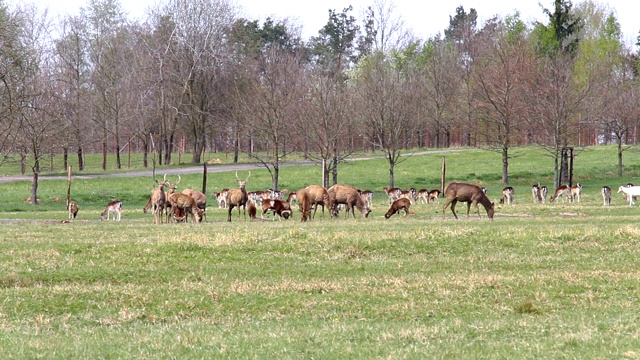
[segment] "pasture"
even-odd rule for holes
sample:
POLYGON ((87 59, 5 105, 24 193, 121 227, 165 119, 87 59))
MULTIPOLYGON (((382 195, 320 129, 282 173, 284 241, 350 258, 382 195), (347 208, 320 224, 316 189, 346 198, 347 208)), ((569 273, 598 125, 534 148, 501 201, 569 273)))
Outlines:
MULTIPOLYGON (((396 187, 438 188, 442 155, 446 156, 448 180, 468 181, 487 188, 489 198, 496 203, 495 220, 487 220, 484 209, 467 219, 463 203, 457 206, 459 221, 449 211, 443 218, 441 204, 414 204, 410 209, 417 215, 383 218, 389 206, 381 188, 388 184, 388 170, 383 159, 350 162, 340 167, 340 182, 374 190, 374 209, 368 219, 331 219, 318 213, 313 221, 301 223, 296 207, 291 221, 242 221, 234 211, 232 223, 226 222, 227 212, 210 199, 205 224, 153 224, 153 215, 141 211, 154 184, 151 178, 73 179, 72 199, 80 204, 78 219, 68 224, 64 202, 67 180, 41 180, 40 189, 41 204, 36 207, 23 201, 29 194, 30 182, 0 182, 0 292, 0 350, 5 358, 197 358, 324 359, 523 358, 605 358, 640 359, 640 324, 637 310, 640 291, 640 207, 630 205, 616 192, 619 185, 639 181, 640 158, 632 152, 625 152, 625 178, 616 177, 614 147, 587 148, 575 159, 574 180, 584 185, 581 203, 533 204, 530 188, 536 182, 552 187, 551 160, 535 149, 521 149, 511 161, 511 184, 515 190, 515 205, 497 205, 500 194, 500 156, 480 149, 428 154, 410 158, 396 168, 396 187), (113 197, 124 201, 122 222, 100 221, 99 214, 113 197), (614 189, 613 206, 604 207, 599 190, 605 184, 614 189)), ((320 176, 318 167, 286 167, 282 169, 281 189, 298 190, 320 176)), ((235 186, 235 173, 208 174, 208 193, 235 186)), ((268 188, 271 182, 266 170, 254 170, 247 184, 248 191, 268 188)), ((202 180, 199 174, 182 175, 181 188, 199 188, 202 180)))

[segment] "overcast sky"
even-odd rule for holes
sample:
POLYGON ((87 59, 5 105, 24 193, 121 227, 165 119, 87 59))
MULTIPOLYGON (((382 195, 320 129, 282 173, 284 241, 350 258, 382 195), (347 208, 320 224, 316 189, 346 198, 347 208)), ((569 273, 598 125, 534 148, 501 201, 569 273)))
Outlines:
MULTIPOLYGON (((550 9, 554 0, 523 0, 517 1, 494 0, 456 1, 386 0, 395 6, 395 15, 402 18, 407 28, 412 30, 416 36, 425 39, 443 32, 448 25, 449 17, 454 15, 456 7, 462 5, 467 12, 474 7, 478 13, 479 25, 494 15, 504 16, 519 11, 523 20, 528 23, 537 20, 547 23, 539 3, 550 9)), ((275 19, 290 18, 302 26, 304 39, 315 35, 328 22, 328 10, 333 9, 340 12, 349 5, 353 6, 353 15, 360 20, 362 12, 369 6, 373 4, 375 0, 332 0, 314 1, 286 0, 235 0, 244 11, 245 18, 262 20, 270 16, 275 19)), ((609 7, 616 15, 622 27, 623 39, 629 44, 635 43, 640 27, 637 17, 640 12, 640 1, 634 0, 595 1, 609 7)), ((80 7, 87 4, 89 0, 4 0, 8 3, 35 2, 38 6, 47 7, 54 13, 77 13, 80 7)), ((148 7, 167 0, 121 0, 124 9, 133 17, 142 18, 148 7)), ((582 1, 573 0, 574 6, 582 1)))

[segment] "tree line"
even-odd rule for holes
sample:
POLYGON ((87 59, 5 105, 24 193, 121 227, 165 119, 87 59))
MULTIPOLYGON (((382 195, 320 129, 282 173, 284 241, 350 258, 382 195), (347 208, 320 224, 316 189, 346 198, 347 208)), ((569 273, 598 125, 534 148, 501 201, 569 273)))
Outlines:
POLYGON ((444 31, 424 40, 417 37, 405 26, 390 0, 375 0, 358 19, 350 5, 340 11, 329 8, 327 22, 312 38, 302 39, 300 25, 289 19, 246 20, 235 3, 227 0, 170 0, 149 9, 145 19, 128 19, 118 0, 89 0, 78 14, 55 18, 33 4, 10 6, 0 0, 0 164, 17 160, 34 175, 34 192, 42 159, 50 154, 62 154, 65 163, 83 171, 86 153, 103 153, 103 169, 107 168, 107 154, 115 154, 116 168, 124 166, 121 154, 131 151, 143 154, 144 166, 170 165, 177 147, 192 154, 191 163, 202 163, 205 151, 232 153, 235 162, 242 151, 263 165, 272 176, 272 188, 277 190, 280 165, 292 151, 323 165, 324 186, 338 182, 338 165, 356 151, 382 151, 389 165, 389 185, 394 186, 394 169, 414 148, 468 146, 496 151, 502 158, 502 183, 509 184, 509 163, 515 147, 530 145, 543 147, 554 160, 555 186, 559 185, 567 167, 566 148, 609 143, 618 144, 618 176, 623 176, 623 152, 637 143, 638 114, 638 53, 622 40, 622 31, 613 10, 590 0, 574 5, 568 0, 553 0, 548 9, 541 5, 547 21, 526 24, 518 11, 504 17, 494 16, 479 24, 477 10, 457 7, 444 31))

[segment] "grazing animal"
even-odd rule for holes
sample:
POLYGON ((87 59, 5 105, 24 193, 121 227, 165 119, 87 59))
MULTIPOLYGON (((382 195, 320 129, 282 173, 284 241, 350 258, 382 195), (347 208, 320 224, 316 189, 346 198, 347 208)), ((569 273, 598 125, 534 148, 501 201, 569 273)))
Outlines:
POLYGON ((554 195, 550 198, 550 202, 555 202, 558 198, 562 198, 563 203, 564 203, 566 199, 570 197, 571 189, 566 185, 562 185, 555 189, 554 195))
POLYGON ((116 200, 114 200, 109 202, 106 206, 105 210, 100 214, 101 218, 101 220, 105 220, 105 216, 108 221, 111 213, 114 213, 113 217, 113 221, 120 221, 121 217, 122 201, 116 200))
POLYGON ((411 205, 411 201, 410 200, 405 198, 401 198, 394 201, 389 209, 385 214, 385 218, 388 219, 395 214, 400 212, 400 210, 404 210, 405 212, 405 216, 408 216, 410 214, 416 214, 409 211, 411 205))
POLYGON ((194 198, 186 194, 182 193, 174 193, 169 196, 169 201, 171 204, 171 209, 176 208, 180 209, 184 211, 184 220, 188 222, 188 214, 191 214, 193 218, 192 222, 201 222, 204 211, 199 208, 194 198))
POLYGON ((74 201, 70 201, 67 206, 69 219, 76 219, 79 209, 79 208, 78 204, 74 201))
POLYGON ((540 198, 542 203, 546 203, 546 201, 548 194, 548 190, 547 186, 544 185, 539 188, 540 198))
POLYGON ((634 204, 633 199, 634 197, 639 196, 640 196, 640 186, 620 186, 618 192, 618 193, 623 192, 626 196, 629 202, 629 206, 631 206, 634 204))
POLYGON ((196 203, 197 207, 201 209, 202 211, 203 220, 206 219, 206 207, 207 199, 206 195, 202 192, 195 190, 190 189, 186 189, 181 192, 192 197, 196 203))
POLYGON ((513 204, 514 198, 514 191, 513 187, 509 186, 502 189, 502 197, 500 201, 501 204, 513 204))
POLYGON ((533 202, 536 203, 546 203, 546 199, 548 195, 548 190, 547 186, 542 186, 538 183, 539 184, 535 184, 532 186, 532 190, 533 202))
POLYGON ((372 208, 373 197, 374 195, 373 191, 369 190, 363 190, 358 192, 360 193, 360 194, 363 199, 368 207, 371 208, 372 208))
POLYGON ((308 195, 308 199, 310 202, 310 206, 313 206, 314 210, 313 213, 312 218, 315 218, 316 210, 317 212, 318 205, 322 206, 322 215, 324 219, 324 214, 325 206, 329 206, 329 197, 327 189, 322 186, 316 185, 310 185, 305 188, 308 195))
POLYGON ((239 189, 230 189, 228 195, 228 222, 231 222, 232 212, 233 208, 237 206, 239 216, 240 218, 240 209, 242 206, 245 219, 246 221, 246 206, 248 199, 248 195, 246 189, 246 185, 247 181, 250 176, 250 170, 247 177, 243 180, 239 179, 236 172, 236 180, 239 186, 239 189))
POLYGON ((606 185, 602 187, 601 191, 603 199, 603 206, 611 206, 612 189, 608 186, 606 186, 606 185))
POLYGON ((299 189, 301 190, 296 191, 299 208, 301 212, 301 222, 305 222, 309 219, 309 215, 312 203, 311 197, 306 188, 299 189))
POLYGON ((398 197, 398 199, 401 198, 405 198, 410 200, 413 205, 413 201, 416 199, 417 193, 415 188, 410 188, 409 190, 401 191, 398 197))
POLYGON ((418 201, 422 204, 428 204, 429 199, 428 201, 429 191, 426 189, 421 189, 417 191, 416 196, 416 201, 418 201))
POLYGON ((577 183, 571 187, 570 194, 570 200, 571 202, 575 202, 577 198, 577 202, 580 202, 581 194, 583 186, 579 183, 577 183))
POLYGON ((439 204, 439 197, 440 197, 442 192, 440 190, 436 189, 429 191, 428 199, 428 203, 432 201, 438 204, 439 204))
POLYGON ((247 207, 247 212, 248 210, 249 216, 251 221, 259 221, 264 219, 258 218, 256 217, 257 213, 257 209, 254 203, 252 202, 250 202, 247 207))
POLYGON ((355 215, 354 208, 357 208, 366 219, 371 211, 358 193, 357 189, 351 186, 342 184, 336 184, 327 190, 329 197, 329 206, 332 218, 338 216, 338 204, 346 204, 346 216, 347 218, 350 210, 355 220, 355 215))
POLYGON ((289 203, 281 200, 276 199, 274 200, 264 200, 262 203, 262 211, 261 218, 264 218, 264 216, 269 210, 273 211, 274 215, 278 215, 280 220, 282 220, 282 218, 287 219, 292 215, 292 211, 289 203))
POLYGON ((446 209, 451 204, 451 210, 457 220, 458 218, 455 209, 456 202, 467 202, 467 217, 469 217, 470 209, 471 205, 474 205, 479 216, 480 216, 478 204, 482 204, 486 211, 489 218, 493 220, 494 212, 494 203, 489 200, 489 199, 479 186, 473 184, 454 182, 448 184, 444 193, 446 200, 443 206, 443 217, 446 209))

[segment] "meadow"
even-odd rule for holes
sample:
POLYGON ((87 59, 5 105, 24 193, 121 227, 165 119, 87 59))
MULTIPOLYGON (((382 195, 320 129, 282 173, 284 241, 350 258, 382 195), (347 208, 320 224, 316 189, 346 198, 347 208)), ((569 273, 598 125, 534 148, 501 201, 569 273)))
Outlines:
MULTIPOLYGON (((226 222, 226 211, 210 200, 206 223, 153 225, 153 216, 141 211, 154 184, 152 177, 74 178, 71 197, 81 205, 78 219, 67 224, 64 204, 67 180, 41 180, 39 189, 40 205, 34 206, 24 201, 31 189, 30 181, 0 182, 0 343, 0 351, 6 359, 136 358, 369 359, 479 358, 540 359, 640 359, 640 316, 637 311, 640 293, 640 209, 625 202, 616 189, 627 182, 639 182, 640 158, 633 148, 625 153, 625 177, 616 177, 616 155, 614 147, 604 146, 583 149, 574 161, 574 180, 584 185, 581 203, 533 204, 530 189, 534 182, 552 187, 552 162, 541 149, 516 149, 510 165, 510 185, 515 188, 516 202, 512 205, 496 205, 495 220, 488 220, 484 210, 467 218, 459 205, 459 221, 436 204, 413 204, 414 216, 382 217, 389 206, 381 188, 388 184, 388 167, 383 159, 354 161, 340 166, 340 182, 375 191, 373 211, 368 219, 331 219, 318 213, 313 221, 301 223, 297 209, 292 220, 251 222, 234 215, 232 223, 226 222), (122 222, 99 221, 99 213, 112 197, 125 201, 122 222), (605 184, 614 189, 613 206, 604 207, 599 189, 605 184)), ((408 158, 396 168, 396 187, 438 188, 442 157, 447 159, 447 180, 467 181, 486 187, 491 200, 499 200, 501 160, 498 153, 474 149, 455 149, 447 153, 436 151, 408 158)), ((318 166, 288 166, 282 168, 280 188, 294 190, 320 181, 318 166)), ((208 193, 236 185, 234 171, 208 174, 208 193)), ((267 170, 252 170, 247 190, 267 189, 271 184, 267 170)), ((200 188, 202 174, 183 174, 179 188, 200 188)), ((1 170, 4 175, 18 175, 9 167, 1 170)), ((86 173, 101 173, 91 167, 86 173)))

